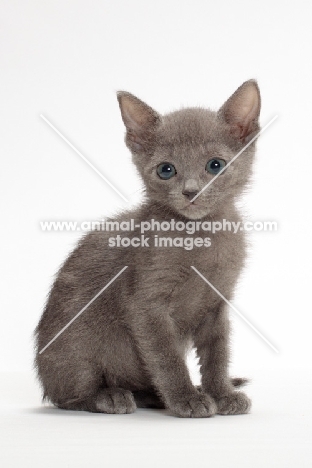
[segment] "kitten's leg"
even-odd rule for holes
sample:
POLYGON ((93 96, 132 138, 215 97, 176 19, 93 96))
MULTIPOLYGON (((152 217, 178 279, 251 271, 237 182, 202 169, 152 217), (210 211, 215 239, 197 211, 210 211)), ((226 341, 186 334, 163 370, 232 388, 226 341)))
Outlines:
MULTIPOLYGON (((166 407, 170 409, 174 414, 180 417, 209 417, 214 414, 216 410, 216 406, 213 400, 209 395, 199 392, 192 384, 185 361, 177 348, 178 339, 175 332, 174 325, 170 317, 167 306, 164 303, 162 307, 158 307, 153 310, 137 310, 133 311, 131 328, 134 336, 137 343, 138 349, 145 364, 146 369, 150 372, 150 376, 154 386, 164 402, 166 407)), ((144 303, 142 300, 138 303, 144 303)))
POLYGON ((57 407, 64 409, 106 413, 111 414, 126 414, 133 413, 137 407, 140 408, 150 408, 165 409, 165 405, 161 398, 152 390, 144 390, 129 392, 131 391, 120 388, 103 388, 95 395, 82 399, 73 399, 57 403, 57 407))
POLYGON ((243 384, 244 379, 234 380, 230 379, 228 374, 229 352, 229 321, 226 309, 222 303, 218 309, 210 311, 204 323, 199 326, 195 335, 194 340, 201 367, 202 381, 202 389, 213 397, 217 404, 218 410, 218 414, 239 414, 248 413, 251 406, 251 401, 244 393, 235 391, 234 385, 239 383, 243 384))
POLYGON ((94 366, 89 361, 84 361, 77 351, 75 355, 67 355, 65 360, 61 354, 62 359, 55 360, 54 354, 48 349, 44 354, 38 355, 37 360, 38 373, 44 390, 44 397, 48 399, 59 408, 74 410, 120 414, 125 413, 132 413, 137 408, 132 394, 129 390, 125 390, 121 388, 109 388, 100 367, 94 366), (70 365, 65 364, 70 361, 70 365))
POLYGON ((121 388, 101 388, 96 395, 89 396, 84 399, 74 399, 56 403, 59 408, 70 410, 76 410, 114 414, 129 414, 134 412, 136 408, 136 404, 132 392, 121 388))

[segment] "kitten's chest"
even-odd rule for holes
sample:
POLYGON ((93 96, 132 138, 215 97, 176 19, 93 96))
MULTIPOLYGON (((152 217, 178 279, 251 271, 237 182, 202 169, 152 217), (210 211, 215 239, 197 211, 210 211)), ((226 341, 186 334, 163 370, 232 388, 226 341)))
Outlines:
POLYGON ((154 267, 160 274, 161 281, 173 281, 179 283, 182 287, 186 281, 191 281, 194 276, 195 272, 194 268, 221 286, 223 277, 226 282, 231 278, 235 280, 244 263, 245 251, 245 243, 243 233, 234 234, 230 232, 223 232, 210 237, 210 245, 202 244, 198 247, 194 245, 189 250, 182 247, 176 248, 154 248, 152 254, 152 260, 154 267), (163 277, 160 273, 166 269, 167 277, 163 277))
MULTIPOLYGON (((156 292, 155 299, 158 293, 166 299, 170 313, 181 328, 187 330, 194 327, 204 314, 210 309, 214 308, 221 300, 214 287, 229 300, 243 264, 244 254, 244 241, 243 236, 226 235, 222 234, 212 237, 210 247, 195 247, 189 251, 182 248, 154 248, 152 254, 153 271, 150 286, 156 292)), ((149 272, 145 272, 145 281, 148 281, 149 272)))

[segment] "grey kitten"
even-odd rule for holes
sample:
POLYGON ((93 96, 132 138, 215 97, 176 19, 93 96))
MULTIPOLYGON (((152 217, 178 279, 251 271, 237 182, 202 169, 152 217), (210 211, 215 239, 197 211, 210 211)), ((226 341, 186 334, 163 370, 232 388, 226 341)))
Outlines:
MULTIPOLYGON (((244 263, 245 253, 244 232, 221 231, 213 235, 209 249, 204 246, 186 250, 180 247, 108 247, 111 232, 93 231, 85 236, 60 268, 36 331, 36 365, 45 397, 60 408, 108 413, 133 413, 137 407, 168 408, 173 414, 182 417, 209 417, 215 414, 240 414, 249 412, 251 403, 248 397, 235 389, 245 379, 231 379, 228 374, 229 352, 229 322, 226 304, 190 267, 195 266, 228 300, 232 299, 235 286, 244 263), (193 387, 185 361, 185 355, 190 346, 195 346, 199 358, 202 381, 201 387, 193 387), (129 266, 44 352, 38 353, 124 266, 129 266)), ((116 220, 139 222, 153 219, 159 221, 220 220, 241 221, 235 202, 249 180, 255 149, 254 142, 229 166, 230 161, 259 130, 260 94, 256 81, 244 82, 217 112, 200 108, 187 108, 161 116, 150 107, 130 93, 118 92, 118 99, 126 132, 125 142, 132 154, 133 160, 146 186, 146 199, 139 208, 121 214, 116 220), (195 201, 191 199, 225 166, 225 170, 195 201)), ((125 234, 130 238, 140 237, 139 228, 125 234)), ((176 232, 159 233, 168 238, 177 236, 176 232)), ((196 235, 205 239, 207 232, 199 231, 196 235)), ((186 232, 179 232, 179 237, 186 238, 186 232)))

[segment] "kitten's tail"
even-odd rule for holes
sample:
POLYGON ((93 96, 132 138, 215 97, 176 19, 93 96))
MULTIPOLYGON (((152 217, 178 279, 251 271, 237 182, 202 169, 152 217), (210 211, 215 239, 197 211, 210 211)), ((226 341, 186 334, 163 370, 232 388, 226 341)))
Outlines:
POLYGON ((239 387, 244 386, 249 383, 249 379, 245 378, 233 377, 235 378, 231 378, 232 385, 235 387, 239 387))
MULTIPOLYGON (((233 386, 236 388, 244 386, 250 382, 250 380, 246 378, 232 377, 234 378, 230 378, 230 380, 233 386)), ((196 386, 196 387, 198 391, 202 391, 202 389, 201 385, 196 386)))

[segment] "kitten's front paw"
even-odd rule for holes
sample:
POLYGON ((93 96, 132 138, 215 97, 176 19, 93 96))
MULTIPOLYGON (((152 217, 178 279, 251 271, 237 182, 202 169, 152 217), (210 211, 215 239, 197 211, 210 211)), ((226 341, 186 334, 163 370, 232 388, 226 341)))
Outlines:
POLYGON ((202 393, 195 393, 191 397, 186 399, 182 401, 174 401, 169 405, 169 409, 178 417, 193 418, 205 418, 213 416, 217 410, 217 406, 214 400, 209 395, 202 393))
POLYGON ((231 415, 244 414, 248 413, 251 407, 251 400, 247 396, 247 395, 241 392, 233 392, 228 395, 221 398, 217 400, 217 413, 221 415, 231 415))

